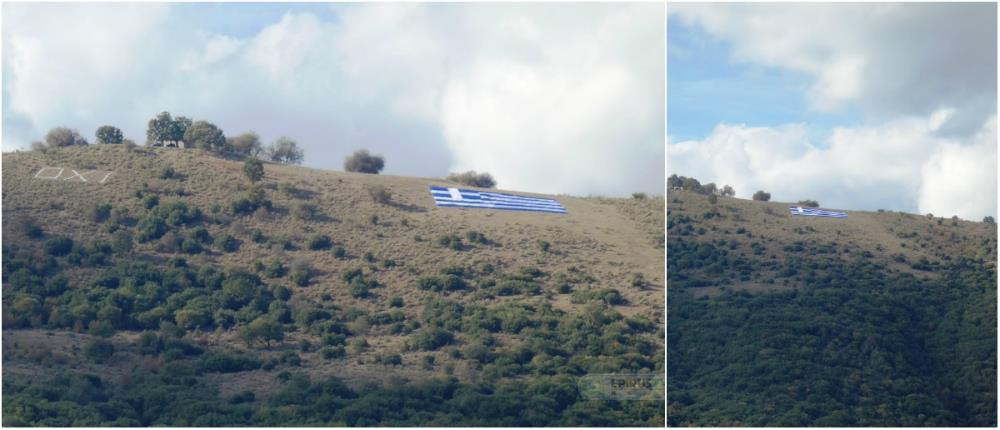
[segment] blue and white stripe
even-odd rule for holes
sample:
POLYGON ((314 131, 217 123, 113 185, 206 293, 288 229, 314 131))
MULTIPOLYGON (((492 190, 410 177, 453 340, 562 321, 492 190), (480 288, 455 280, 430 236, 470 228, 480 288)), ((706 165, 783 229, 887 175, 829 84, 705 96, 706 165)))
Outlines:
POLYGON ((478 208, 504 210, 527 211, 557 213, 566 214, 566 209, 557 201, 552 199, 529 197, 507 194, 464 189, 435 186, 430 186, 430 192, 434 199, 437 207, 478 208))
POLYGON ((822 217, 843 218, 847 218, 847 213, 811 208, 804 208, 800 206, 793 206, 789 208, 792 216, 809 216, 822 217))

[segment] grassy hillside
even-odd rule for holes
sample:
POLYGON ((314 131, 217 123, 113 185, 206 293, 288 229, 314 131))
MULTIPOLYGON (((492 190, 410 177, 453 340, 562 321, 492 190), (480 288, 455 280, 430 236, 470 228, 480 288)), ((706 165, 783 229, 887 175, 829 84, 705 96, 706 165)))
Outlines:
POLYGON ((576 387, 580 376, 596 373, 663 372, 663 198, 617 199, 558 196, 569 215, 436 208, 426 188, 431 184, 449 185, 443 180, 335 172, 266 163, 264 181, 255 187, 242 173, 243 162, 220 159, 198 150, 148 148, 131 151, 116 144, 3 155, 3 371, 5 424, 257 425, 306 424, 388 425, 437 423, 562 425, 597 424, 663 425, 663 400, 622 402, 584 398, 576 387), (45 166, 67 168, 58 180, 34 177, 45 166), (68 169, 99 171, 78 180, 68 169))
POLYGON ((848 212, 848 219, 790 217, 787 203, 720 198, 683 190, 668 193, 668 425, 779 426, 994 426, 996 422, 996 225, 891 212, 848 212))

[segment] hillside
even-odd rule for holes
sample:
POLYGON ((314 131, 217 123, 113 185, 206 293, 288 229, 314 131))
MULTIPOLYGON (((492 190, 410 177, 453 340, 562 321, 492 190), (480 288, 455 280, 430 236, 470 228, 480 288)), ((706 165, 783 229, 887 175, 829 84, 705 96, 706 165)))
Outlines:
POLYGON ((713 204, 708 195, 672 189, 667 196, 668 252, 668 424, 672 426, 996 426, 996 225, 884 211, 872 212, 849 211, 846 219, 789 216, 789 203, 754 201, 721 197, 713 204))
POLYGON ((267 163, 262 184, 254 187, 243 174, 243 162, 217 158, 199 150, 143 148, 132 151, 116 144, 3 154, 3 424, 82 425, 376 425, 478 424, 485 425, 663 425, 663 400, 623 402, 584 398, 576 387, 584 374, 663 372, 663 199, 558 198, 568 215, 435 208, 427 186, 451 184, 445 180, 338 172, 267 163))

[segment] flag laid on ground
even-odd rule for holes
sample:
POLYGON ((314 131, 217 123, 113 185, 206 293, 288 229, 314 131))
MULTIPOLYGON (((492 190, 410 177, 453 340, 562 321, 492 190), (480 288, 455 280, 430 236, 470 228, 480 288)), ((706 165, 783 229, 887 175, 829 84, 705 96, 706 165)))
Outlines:
POLYGON ((810 208, 804 208, 800 206, 794 206, 789 208, 792 216, 809 216, 822 217, 843 218, 847 218, 847 213, 810 208))
POLYGON ((436 186, 429 186, 437 207, 478 208, 504 210, 548 212, 566 214, 566 210, 558 201, 551 199, 521 196, 516 195, 436 186))

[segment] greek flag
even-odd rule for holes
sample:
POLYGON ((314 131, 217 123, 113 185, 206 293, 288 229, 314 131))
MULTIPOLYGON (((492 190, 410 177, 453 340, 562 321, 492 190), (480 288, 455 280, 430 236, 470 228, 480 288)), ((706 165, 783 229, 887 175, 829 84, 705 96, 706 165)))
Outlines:
POLYGON ((522 196, 465 189, 430 186, 430 192, 438 207, 478 208, 504 210, 545 212, 566 214, 566 209, 557 201, 552 199, 528 197, 522 196))
POLYGON ((804 208, 800 206, 794 206, 789 208, 792 216, 809 216, 822 217, 843 218, 847 218, 847 213, 810 208, 804 208))

